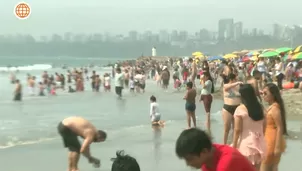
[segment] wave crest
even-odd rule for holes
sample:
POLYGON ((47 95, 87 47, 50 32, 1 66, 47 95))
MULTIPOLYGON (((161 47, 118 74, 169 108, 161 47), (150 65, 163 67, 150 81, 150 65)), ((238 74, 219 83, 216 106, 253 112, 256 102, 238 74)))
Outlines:
POLYGON ((24 71, 39 70, 48 70, 53 68, 52 65, 48 64, 35 64, 31 65, 24 66, 8 67, 0 67, 0 71, 7 71, 5 72, 14 71, 24 71))

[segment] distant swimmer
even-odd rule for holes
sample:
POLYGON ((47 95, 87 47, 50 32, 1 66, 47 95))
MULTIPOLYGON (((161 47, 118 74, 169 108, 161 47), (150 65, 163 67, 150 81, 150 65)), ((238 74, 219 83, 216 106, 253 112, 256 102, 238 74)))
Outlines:
POLYGON ((16 80, 16 76, 12 71, 10 74, 10 78, 11 84, 14 84, 16 80))
POLYGON ((95 168, 96 167, 100 167, 100 160, 92 156, 91 157, 90 148, 90 144, 94 142, 102 142, 106 140, 107 135, 104 131, 100 130, 97 130, 94 125, 85 119, 80 117, 68 117, 63 120, 63 121, 59 123, 58 127, 58 131, 59 133, 62 137, 65 148, 69 148, 69 167, 68 171, 78 171, 78 162, 80 157, 80 153, 84 155, 88 160, 88 162, 93 164, 95 168), (82 146, 80 143, 77 137, 79 136, 84 139, 82 146))
POLYGON ((153 125, 164 126, 164 125, 165 122, 161 120, 160 121, 161 117, 159 110, 159 106, 156 100, 156 97, 152 95, 150 98, 150 116, 152 124, 153 125))

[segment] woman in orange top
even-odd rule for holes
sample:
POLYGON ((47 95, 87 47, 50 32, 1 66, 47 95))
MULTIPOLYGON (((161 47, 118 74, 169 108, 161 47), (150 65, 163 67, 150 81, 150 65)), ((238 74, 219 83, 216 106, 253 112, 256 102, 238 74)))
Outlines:
POLYGON ((286 146, 285 139, 283 135, 287 135, 287 130, 285 113, 285 109, 282 97, 281 96, 279 88, 273 83, 269 83, 264 87, 263 92, 264 100, 269 103, 270 106, 268 107, 266 117, 265 140, 266 140, 267 152, 261 166, 261 171, 278 171, 278 165, 280 161, 282 153, 285 151, 286 146))

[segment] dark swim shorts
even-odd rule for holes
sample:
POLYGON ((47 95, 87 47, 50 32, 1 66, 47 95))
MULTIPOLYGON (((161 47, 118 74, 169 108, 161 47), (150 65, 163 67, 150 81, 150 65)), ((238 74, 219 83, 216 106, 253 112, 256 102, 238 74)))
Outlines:
POLYGON ((185 107, 186 110, 190 112, 194 112, 196 109, 196 105, 197 104, 193 103, 186 102, 185 107))
POLYGON ((81 145, 78 139, 78 135, 73 132, 72 130, 67 127, 61 122, 58 125, 58 131, 59 133, 62 137, 64 145, 64 147, 69 149, 69 151, 74 152, 78 152, 79 154, 81 147, 81 145))

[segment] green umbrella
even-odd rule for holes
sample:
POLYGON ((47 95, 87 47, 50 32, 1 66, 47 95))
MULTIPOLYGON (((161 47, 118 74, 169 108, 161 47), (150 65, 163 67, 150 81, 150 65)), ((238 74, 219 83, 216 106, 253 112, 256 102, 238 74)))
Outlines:
POLYGON ((280 53, 284 53, 288 52, 292 50, 292 48, 286 47, 281 47, 283 48, 279 48, 275 50, 276 52, 280 53))
POLYGON ((269 52, 265 52, 259 55, 259 57, 269 58, 270 57, 274 57, 279 55, 279 53, 275 51, 267 51, 269 52))

